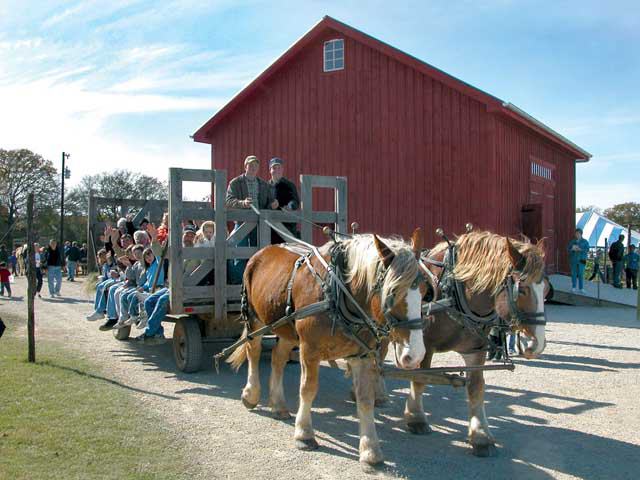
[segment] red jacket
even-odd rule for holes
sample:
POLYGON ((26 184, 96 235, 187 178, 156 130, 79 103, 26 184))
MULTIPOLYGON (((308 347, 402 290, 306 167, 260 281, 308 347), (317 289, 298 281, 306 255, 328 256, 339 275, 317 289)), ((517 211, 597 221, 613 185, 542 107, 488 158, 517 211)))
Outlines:
POLYGON ((11 274, 10 270, 9 270, 6 268, 2 267, 1 269, 0 267, 0 282, 3 283, 7 283, 9 282, 9 278, 11 274))

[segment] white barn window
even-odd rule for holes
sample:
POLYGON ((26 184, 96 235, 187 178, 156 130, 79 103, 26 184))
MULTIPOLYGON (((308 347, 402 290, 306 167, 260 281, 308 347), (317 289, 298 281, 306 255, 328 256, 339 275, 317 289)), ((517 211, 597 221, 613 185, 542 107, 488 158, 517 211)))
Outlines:
POLYGON ((330 72, 344 69, 344 39, 335 39, 324 42, 324 72, 330 72))

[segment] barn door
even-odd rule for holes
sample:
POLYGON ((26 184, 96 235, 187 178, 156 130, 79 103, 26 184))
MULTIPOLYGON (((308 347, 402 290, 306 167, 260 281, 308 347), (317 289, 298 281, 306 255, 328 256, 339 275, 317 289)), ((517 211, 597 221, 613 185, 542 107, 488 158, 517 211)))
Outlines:
POLYGON ((529 236, 534 242, 541 238, 545 239, 545 257, 548 274, 557 271, 557 261, 558 255, 556 243, 555 222, 555 195, 554 166, 548 163, 532 157, 531 164, 529 206, 536 205, 536 210, 540 211, 537 215, 537 220, 538 224, 535 229, 536 235, 529 236))

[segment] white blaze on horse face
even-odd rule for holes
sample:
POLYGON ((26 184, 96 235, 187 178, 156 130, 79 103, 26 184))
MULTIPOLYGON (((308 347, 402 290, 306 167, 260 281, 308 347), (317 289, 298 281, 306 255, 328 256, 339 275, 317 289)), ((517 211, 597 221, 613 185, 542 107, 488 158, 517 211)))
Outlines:
MULTIPOLYGON (((404 345, 396 344, 395 347, 397 360, 399 357, 399 365, 395 366, 405 369, 414 369, 418 367, 424 358, 426 351, 424 343, 423 329, 412 329, 410 332, 409 343, 404 345)), ((422 297, 419 288, 410 289, 406 295, 407 309, 407 319, 416 319, 421 318, 422 312, 422 297)))
MULTIPOLYGON (((534 338, 524 337, 527 339, 523 342, 525 347, 525 356, 528 358, 534 358, 541 354, 546 346, 545 331, 545 325, 534 325, 533 328, 534 334, 534 338)), ((531 286, 531 287, 536 297, 537 304, 536 313, 544 313, 544 280, 531 286)))

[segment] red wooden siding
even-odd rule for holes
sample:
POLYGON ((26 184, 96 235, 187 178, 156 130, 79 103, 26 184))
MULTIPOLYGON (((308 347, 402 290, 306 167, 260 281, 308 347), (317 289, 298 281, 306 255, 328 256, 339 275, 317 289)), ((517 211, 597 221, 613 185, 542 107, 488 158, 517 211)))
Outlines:
MULTIPOLYGON (((554 219, 557 245, 566 246, 573 228, 574 190, 574 158, 540 135, 502 115, 488 112, 486 105, 378 51, 330 29, 318 37, 267 80, 211 131, 212 167, 227 170, 230 178, 241 173, 243 160, 247 154, 256 154, 262 161, 261 176, 268 177, 267 160, 276 155, 286 160, 286 176, 297 180, 299 173, 347 176, 349 186, 349 222, 357 220, 363 231, 408 236, 417 225, 425 229, 429 245, 436 242, 434 230, 440 226, 450 233, 462 233, 466 222, 501 233, 516 235, 521 231, 521 207, 528 202, 531 156, 554 165, 556 178, 554 219), (323 41, 335 38, 345 38, 345 70, 323 73, 323 41)), ((561 248, 561 270, 566 270, 565 248, 561 248)))

